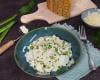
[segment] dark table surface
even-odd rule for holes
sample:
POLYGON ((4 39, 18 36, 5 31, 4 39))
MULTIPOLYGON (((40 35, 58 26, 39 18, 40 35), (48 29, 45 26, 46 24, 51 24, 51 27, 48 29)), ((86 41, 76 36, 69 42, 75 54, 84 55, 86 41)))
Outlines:
MULTIPOLYGON (((58 80, 55 78, 51 78, 47 79, 34 77, 30 76, 19 69, 16 64, 14 60, 13 54, 14 56, 14 51, 15 45, 14 45, 1 56, 0 57, 0 80, 58 80)), ((11 16, 17 13, 19 8, 24 4, 25 4, 30 0, 0 0, 0 21, 2 21, 11 16)), ((93 28, 91 28, 84 24, 81 20, 80 15, 78 16, 68 20, 61 21, 60 23, 64 23, 65 22, 72 25, 77 29, 78 27, 76 26, 83 25, 86 27, 86 31, 88 36, 88 39, 91 39, 91 37, 93 34, 94 33, 99 30, 100 32, 100 27, 99 29, 93 28)), ((6 42, 12 39, 16 39, 17 37, 21 35, 21 34, 19 30, 19 26, 23 24, 20 23, 20 20, 10 31, 4 40, 0 45, 0 46, 6 42)), ((100 68, 97 69, 97 70, 93 72, 93 71, 83 78, 80 80, 100 80, 100 68)), ((47 26, 49 24, 46 22, 41 20, 38 20, 34 21, 26 25, 30 30, 36 28, 43 26, 47 26)), ((93 1, 100 9, 100 0, 93 0, 93 1)), ((38 3, 45 1, 46 0, 37 0, 37 4, 38 3)), ((65 80, 67 80, 66 78, 65 80)))

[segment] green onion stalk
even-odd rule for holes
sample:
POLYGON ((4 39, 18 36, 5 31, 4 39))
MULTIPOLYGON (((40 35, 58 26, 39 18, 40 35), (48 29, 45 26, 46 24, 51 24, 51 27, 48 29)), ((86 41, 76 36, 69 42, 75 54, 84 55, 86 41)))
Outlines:
MULTIPOLYGON (((17 18, 18 14, 16 14, 12 16, 0 23, 0 44, 6 36, 7 34, 10 30, 17 22, 17 18)), ((27 4, 21 7, 18 11, 19 14, 22 15, 27 14, 33 11, 36 5, 36 0, 29 0, 31 1, 27 4)))

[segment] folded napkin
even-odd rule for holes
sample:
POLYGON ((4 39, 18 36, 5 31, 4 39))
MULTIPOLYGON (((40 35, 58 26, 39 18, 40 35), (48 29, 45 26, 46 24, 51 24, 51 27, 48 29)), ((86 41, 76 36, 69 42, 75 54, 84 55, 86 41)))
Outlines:
MULTIPOLYGON (((86 49, 83 43, 81 44, 83 44, 82 49, 82 54, 81 54, 79 62, 72 68, 67 72, 60 76, 58 76, 56 77, 60 80, 78 80, 86 75, 90 72, 91 72, 89 68, 88 61, 88 57, 86 49)), ((89 42, 88 48, 89 46, 89 50, 91 53, 92 56, 93 54, 94 61, 96 65, 96 67, 99 67, 100 65, 100 51, 98 49, 94 48, 94 46, 89 42)), ((75 28, 70 25, 64 24, 63 25, 59 24, 54 24, 54 26, 56 26, 64 28, 68 30, 74 34, 76 36, 78 37, 76 38, 79 38, 79 34, 77 30, 73 29, 75 28)))

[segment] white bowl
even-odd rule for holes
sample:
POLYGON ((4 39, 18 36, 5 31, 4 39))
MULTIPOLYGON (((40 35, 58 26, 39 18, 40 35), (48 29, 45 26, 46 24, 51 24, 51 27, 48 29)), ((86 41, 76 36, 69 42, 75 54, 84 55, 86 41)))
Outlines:
MULTIPOLYGON (((90 8, 92 9, 88 9, 84 11, 81 15, 81 19, 84 20, 82 21, 91 27, 95 27, 98 28, 96 27, 100 28, 100 25, 98 25, 96 24, 97 25, 93 24, 95 22, 91 23, 88 22, 84 19, 89 16, 95 12, 99 13, 100 15, 100 9, 94 8, 90 8)), ((92 21, 94 21, 94 18, 91 18, 92 21)), ((100 24, 100 22, 98 23, 100 24)))

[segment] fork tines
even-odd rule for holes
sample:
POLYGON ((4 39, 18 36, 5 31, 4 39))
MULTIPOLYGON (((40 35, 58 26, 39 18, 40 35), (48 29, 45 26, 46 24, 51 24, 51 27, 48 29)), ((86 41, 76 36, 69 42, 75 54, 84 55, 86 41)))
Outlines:
POLYGON ((87 39, 85 28, 84 26, 79 26, 79 29, 80 37, 84 39, 87 39))

